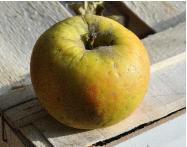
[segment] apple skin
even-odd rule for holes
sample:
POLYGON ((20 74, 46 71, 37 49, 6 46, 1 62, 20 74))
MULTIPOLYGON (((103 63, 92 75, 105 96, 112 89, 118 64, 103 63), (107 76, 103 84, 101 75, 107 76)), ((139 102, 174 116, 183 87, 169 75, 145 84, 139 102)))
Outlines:
POLYGON ((83 16, 75 16, 62 21, 56 24, 43 33, 37 41, 34 47, 31 59, 31 78, 35 92, 38 97, 41 104, 56 120, 68 126, 81 129, 93 129, 100 128, 112 125, 124 119, 135 110, 142 100, 147 90, 150 73, 150 65, 147 52, 143 45, 136 35, 114 20, 100 16, 90 15, 83 16), (85 44, 82 38, 92 32, 96 32, 97 36, 95 40, 95 46, 92 50, 85 49, 85 44))

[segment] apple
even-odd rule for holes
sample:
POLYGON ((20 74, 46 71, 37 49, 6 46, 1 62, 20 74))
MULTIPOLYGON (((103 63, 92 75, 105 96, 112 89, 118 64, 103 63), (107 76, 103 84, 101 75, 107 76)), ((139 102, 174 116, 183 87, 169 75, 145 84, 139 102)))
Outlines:
POLYGON ((86 15, 71 17, 54 25, 42 34, 37 41, 34 47, 31 58, 31 78, 35 92, 38 97, 41 104, 47 111, 53 117, 60 122, 68 126, 81 129, 91 129, 100 128, 112 125, 122 120, 134 111, 141 102, 147 90, 150 73, 150 66, 148 54, 142 43, 137 36, 116 21, 105 17, 93 15, 86 15))

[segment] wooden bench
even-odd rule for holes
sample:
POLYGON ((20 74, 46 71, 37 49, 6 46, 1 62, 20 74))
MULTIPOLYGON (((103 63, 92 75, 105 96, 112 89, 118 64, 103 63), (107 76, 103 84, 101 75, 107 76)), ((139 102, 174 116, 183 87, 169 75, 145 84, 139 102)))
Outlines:
MULTIPOLYGON (((106 128, 86 131, 70 128, 59 123, 55 120, 42 109, 33 90, 30 79, 29 66, 31 52, 34 44, 39 35, 53 24, 70 16, 72 16, 61 3, 57 2, 0 2, 0 61, 0 100, 1 120, 0 131, 2 134, 2 139, 0 139, 0 146, 7 147, 9 146, 14 147, 28 146, 49 147, 53 146, 58 147, 64 147, 73 146, 77 147, 90 146, 103 146, 101 145, 111 146, 125 140, 149 129, 155 126, 165 122, 185 112, 185 90, 186 86, 185 79, 185 64, 186 57, 185 48, 186 43, 185 40, 185 19, 181 19, 171 24, 167 23, 167 27, 155 29, 157 33, 146 37, 142 40, 149 53, 151 61, 151 78, 148 92, 139 108, 131 115, 126 119, 115 125, 106 128)), ((135 4, 124 2, 132 11, 135 11, 133 7, 139 8, 141 5, 146 7, 150 5, 146 2, 135 2, 135 4)), ((176 6, 176 11, 171 13, 178 20, 177 16, 185 11, 184 7, 179 11, 176 6)), ((160 19, 156 19, 153 26, 159 26, 160 19)), ((181 2, 176 2, 172 5, 182 6, 181 2)), ((162 5, 171 5, 168 1, 162 5)), ((170 18, 166 17, 165 22, 170 18)), ((151 6, 155 6, 152 2, 151 6)), ((144 16, 148 18, 152 16, 144 16)), ((160 21, 164 23, 164 19, 160 21)))

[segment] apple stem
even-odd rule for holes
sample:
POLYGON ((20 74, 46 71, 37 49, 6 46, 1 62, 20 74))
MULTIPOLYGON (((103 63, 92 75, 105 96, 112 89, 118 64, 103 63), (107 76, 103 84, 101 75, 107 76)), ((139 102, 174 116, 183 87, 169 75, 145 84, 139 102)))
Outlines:
POLYGON ((96 33, 91 33, 89 37, 89 41, 87 42, 90 42, 90 48, 93 49, 95 38, 96 40, 96 33))

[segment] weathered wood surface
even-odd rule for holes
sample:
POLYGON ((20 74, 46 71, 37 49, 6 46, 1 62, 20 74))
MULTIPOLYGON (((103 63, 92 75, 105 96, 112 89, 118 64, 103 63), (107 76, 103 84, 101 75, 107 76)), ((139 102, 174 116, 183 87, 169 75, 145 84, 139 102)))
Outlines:
MULTIPOLYGON (((12 130, 5 122, 5 128, 4 128, 6 132, 6 141, 3 141, 2 138, 0 138, 0 142, 0 147, 24 147, 24 144, 22 142, 12 130)), ((0 122, 1 123, 1 119, 0 122)), ((1 124, 0 125, 1 128, 1 124)), ((0 131, 1 133, 1 129, 0 131)), ((3 136, 0 136, 1 137, 3 136)))
POLYGON ((180 23, 176 26, 172 28, 170 28, 162 32, 156 33, 155 35, 151 35, 146 38, 142 40, 144 44, 147 49, 150 56, 151 62, 153 64, 161 60, 163 60, 178 54, 184 52, 186 49, 185 45, 186 45, 185 35, 186 29, 186 22, 182 22, 184 23, 180 23))
POLYGON ((11 120, 9 122, 16 128, 32 122, 33 121, 37 120, 37 119, 42 117, 46 115, 47 114, 42 108, 38 100, 39 99, 33 99, 32 101, 32 99, 22 104, 11 109, 8 109, 6 112, 7 116, 8 116, 7 120, 11 120))
POLYGON ((47 140, 47 137, 46 139, 37 128, 31 124, 29 125, 28 125, 25 127, 24 127, 21 129, 23 134, 27 134, 27 136, 25 137, 29 138, 29 139, 32 143, 38 147, 50 147, 54 146, 47 140))
POLYGON ((22 101, 32 98, 34 94, 31 87, 25 85, 31 84, 30 80, 29 71, 29 65, 31 53, 33 47, 39 35, 52 25, 57 22, 64 19, 70 15, 62 5, 58 2, 0 2, 0 63, 0 108, 3 109, 19 103, 22 101))
MULTIPOLYGON (((119 145, 119 144, 124 142, 124 146, 122 147, 126 147, 125 143, 126 141, 128 142, 134 140, 135 137, 138 137, 138 135, 143 135, 145 133, 150 133, 152 129, 160 127, 160 125, 166 125, 172 121, 175 121, 178 118, 176 117, 181 117, 182 115, 186 115, 186 109, 182 109, 178 111, 167 116, 157 120, 149 123, 142 126, 129 131, 130 132, 125 132, 125 134, 121 135, 116 139, 106 144, 105 147, 117 147, 114 145, 119 145), (175 120, 173 120, 174 118, 175 120)), ((142 142, 146 143, 153 147, 154 145, 153 146, 148 143, 150 143, 149 141, 154 142, 156 139, 156 141, 161 141, 161 144, 162 143, 166 143, 166 144, 171 141, 172 143, 172 140, 168 140, 168 138, 169 134, 164 133, 166 132, 163 130, 160 132, 156 134, 166 134, 166 135, 165 138, 163 138, 162 142, 160 136, 158 139, 158 136, 154 138, 155 140, 149 140, 148 142, 148 138, 144 139, 146 140, 142 140, 138 143, 142 142)), ((136 143, 134 145, 136 144, 136 146, 130 145, 132 146, 130 147, 139 147, 140 145, 136 143)), ((101 145, 100 141, 99 143, 93 145, 93 147, 100 145, 101 145)), ((146 147, 144 143, 144 146, 142 143, 141 147, 146 147)), ((174 130, 171 130, 172 133, 175 133, 174 130)), ((177 138, 173 138, 174 139, 173 141, 177 140, 175 139, 177 138)), ((180 123, 177 125, 181 125, 180 123)), ((156 147, 160 147, 159 145, 156 147)))
POLYGON ((127 119, 113 126, 103 129, 94 130, 88 131, 84 131, 70 128, 63 125, 59 123, 50 116, 44 111, 40 107, 37 100, 30 101, 24 104, 6 111, 6 115, 8 120, 13 121, 13 124, 20 128, 24 135, 30 139, 35 145, 45 146, 46 144, 50 146, 51 144, 55 146, 87 146, 96 143, 96 142, 110 138, 125 132, 134 128, 140 125, 163 117, 170 113, 185 107, 185 62, 185 32, 182 30, 185 30, 185 23, 182 23, 177 26, 173 28, 164 31, 151 36, 143 40, 144 44, 148 49, 153 64, 151 68, 151 79, 150 83, 149 90, 143 102, 137 110, 127 119), (40 109, 43 117, 41 117, 41 114, 37 113, 40 109), (171 36, 167 34, 176 34, 171 36), (179 32, 175 31, 179 29, 179 32), (37 135, 40 137, 35 137, 37 135), (182 28, 181 30, 178 28, 182 28))
POLYGON ((164 30, 181 22, 184 22, 186 18, 186 2, 184 1, 178 2, 180 1, 173 2, 175 1, 170 2, 170 1, 151 2, 145 1, 139 2, 141 1, 123 1, 123 5, 124 4, 132 11, 145 23, 150 27, 157 32, 164 30))
MULTIPOLYGON (((34 93, 32 85, 30 84, 31 85, 26 85, 20 86, 20 87, 15 89, 11 89, 7 92, 1 95, 0 96, 0 109, 3 110, 10 108, 25 101, 32 99, 35 97, 35 93, 34 93)), ((31 77, 29 76, 28 76, 29 78, 31 77)), ((8 90, 7 88, 6 90, 8 90)), ((10 86, 11 88, 11 85, 10 86)))

